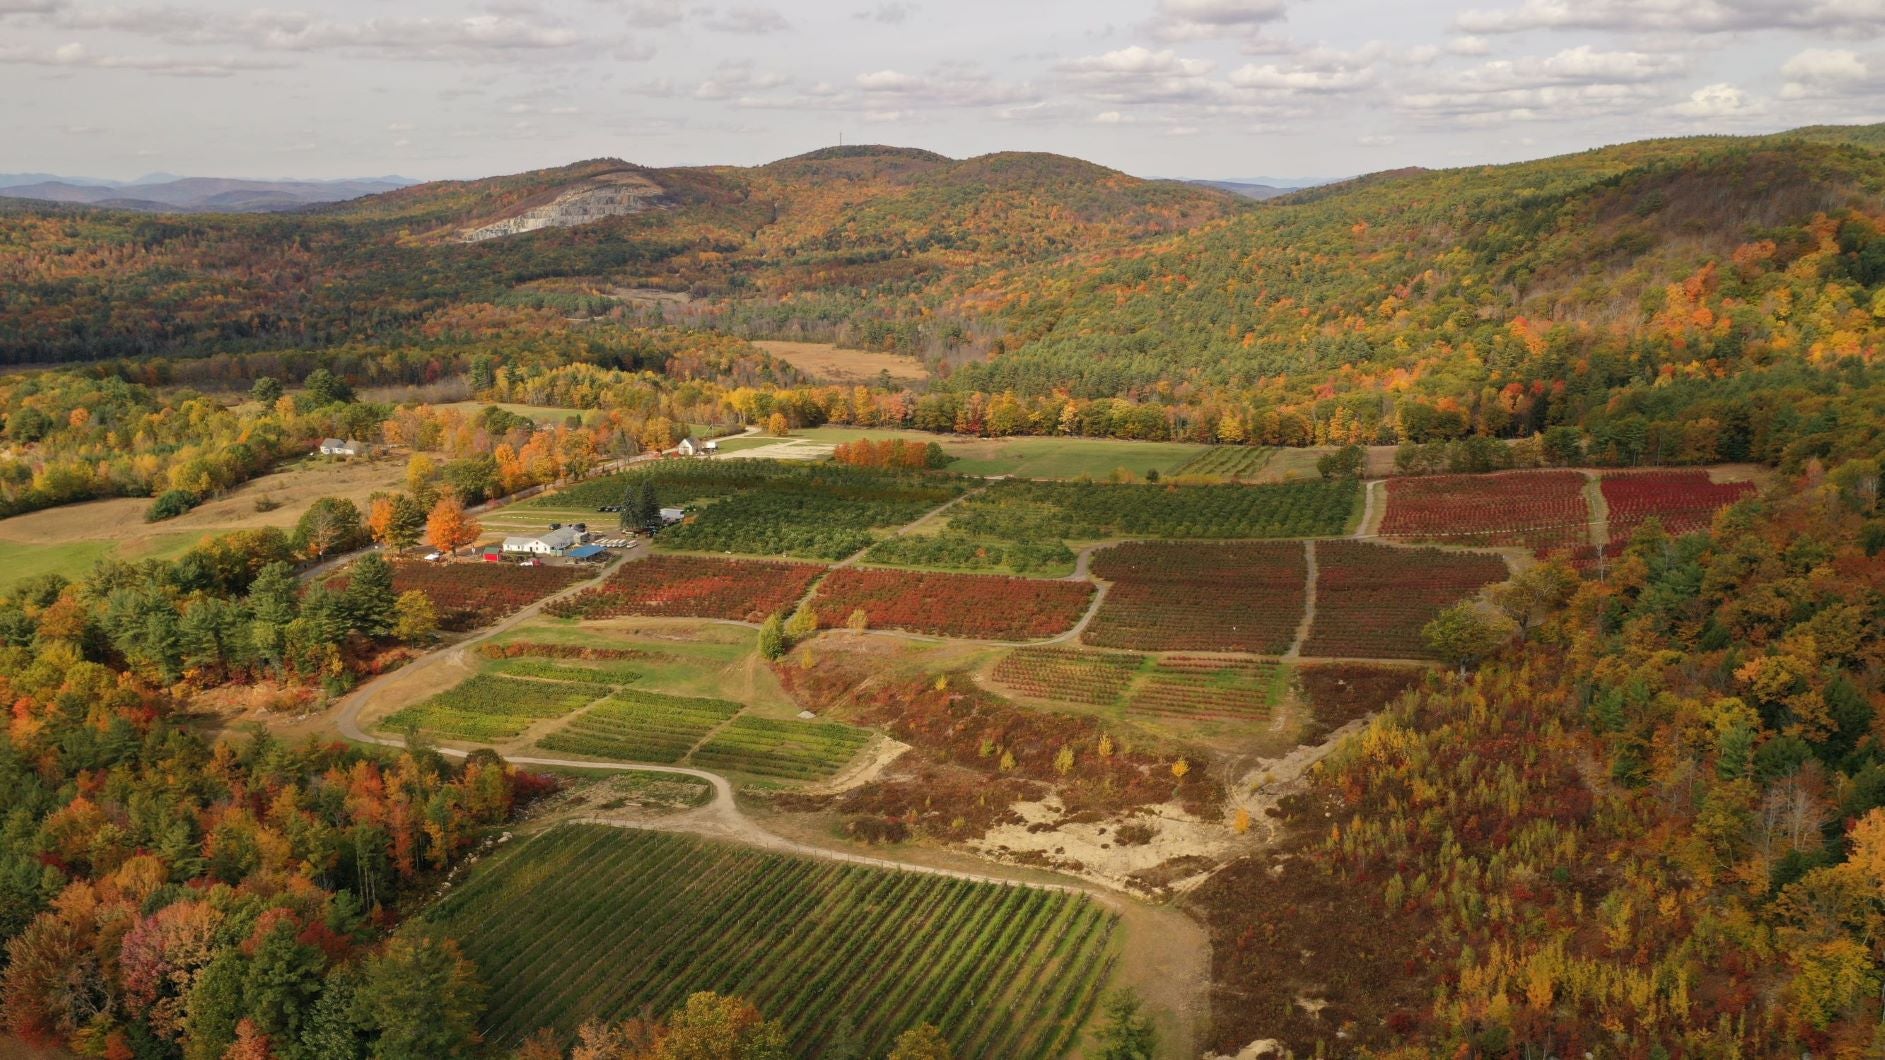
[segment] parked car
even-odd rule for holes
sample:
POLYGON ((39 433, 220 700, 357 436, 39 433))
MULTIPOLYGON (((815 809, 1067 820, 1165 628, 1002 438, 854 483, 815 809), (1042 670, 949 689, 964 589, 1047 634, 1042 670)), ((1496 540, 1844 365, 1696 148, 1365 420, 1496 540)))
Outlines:
POLYGON ((435 550, 427 553, 421 558, 425 561, 434 562, 439 561, 445 558, 444 553, 435 550))

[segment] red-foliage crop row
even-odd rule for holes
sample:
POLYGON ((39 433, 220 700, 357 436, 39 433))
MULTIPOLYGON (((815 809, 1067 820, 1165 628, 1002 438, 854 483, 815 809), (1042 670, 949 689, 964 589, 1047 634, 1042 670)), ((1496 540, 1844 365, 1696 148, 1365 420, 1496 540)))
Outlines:
POLYGON ((1609 544, 1612 554, 1617 554, 1647 519, 1656 517, 1666 532, 1684 535, 1707 527, 1718 510, 1746 497, 1755 490, 1753 482, 1714 482, 1706 471, 1689 469, 1606 474, 1599 483, 1608 509, 1609 544))
POLYGON ((1433 549, 1407 548, 1352 541, 1327 541, 1317 543, 1318 573, 1316 619, 1302 652, 1305 656, 1364 658, 1433 658, 1423 639, 1421 629, 1441 610, 1508 576, 1507 564, 1498 556, 1433 549))
POLYGON ((1094 574, 1113 583, 1093 623, 1083 632, 1083 640, 1096 645, 1147 650, 1231 651, 1281 655, 1291 644, 1304 607, 1306 567, 1303 545, 1299 542, 1257 542, 1235 543, 1144 542, 1123 544, 1097 553, 1093 566, 1094 574))
POLYGON ((825 568, 818 564, 727 559, 680 555, 660 555, 622 565, 607 581, 549 609, 562 617, 608 618, 627 615, 691 617, 759 621, 774 613, 789 610, 825 568))
POLYGON ((1383 537, 1471 546, 1523 545, 1540 552, 1589 544, 1589 508, 1584 495, 1586 480, 1579 471, 1541 470, 1479 475, 1450 475, 1391 479, 1386 482, 1386 509, 1378 531, 1383 537))
POLYGON ((835 570, 820 586, 811 603, 821 628, 846 626, 853 612, 862 608, 871 628, 895 628, 939 635, 1008 640, 1021 640, 1052 636, 1072 628, 1084 612, 1095 589, 1090 582, 872 569, 846 568, 835 570))
POLYGON ((442 629, 464 631, 487 625, 589 576, 589 572, 577 568, 550 566, 526 566, 506 564, 405 562, 393 567, 393 588, 398 594, 418 589, 432 601, 442 629))
POLYGON ((1048 647, 1017 649, 1001 660, 993 669, 991 676, 1008 690, 1026 696, 1102 706, 1116 702, 1143 663, 1143 657, 1139 655, 1048 647))

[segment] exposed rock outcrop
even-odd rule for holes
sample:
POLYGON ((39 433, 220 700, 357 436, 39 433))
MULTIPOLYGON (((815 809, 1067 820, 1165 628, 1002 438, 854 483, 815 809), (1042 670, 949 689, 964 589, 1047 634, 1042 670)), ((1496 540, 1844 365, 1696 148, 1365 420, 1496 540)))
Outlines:
POLYGON ((460 231, 458 238, 463 242, 473 242, 554 227, 570 227, 608 218, 639 213, 670 205, 665 189, 643 174, 625 171, 599 175, 559 192, 548 201, 525 207, 508 216, 460 231))

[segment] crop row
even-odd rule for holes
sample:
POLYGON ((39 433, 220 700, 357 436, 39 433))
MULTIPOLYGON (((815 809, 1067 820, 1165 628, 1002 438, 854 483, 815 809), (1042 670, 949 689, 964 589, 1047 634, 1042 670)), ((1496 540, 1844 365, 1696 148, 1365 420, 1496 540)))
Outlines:
POLYGON ((427 915, 460 942, 493 990, 484 1030, 492 1046, 508 1047, 538 1026, 551 1026, 566 1042, 580 1022, 668 1009, 694 990, 713 990, 746 998, 786 1026, 790 1055, 821 1055, 832 1042, 840 1017, 851 1019, 865 1055, 883 1055, 898 1034, 922 1021, 939 1026, 958 1057, 1045 1060, 1063 1055, 1090 1013, 1108 972, 1113 918, 1080 895, 815 861, 671 834, 566 825, 492 858, 427 915))
POLYGON ((512 656, 493 660, 485 666, 486 672, 556 681, 602 683, 613 685, 627 684, 639 679, 642 673, 621 664, 600 664, 593 666, 567 664, 541 658, 512 656))
POLYGON ((1274 451, 1267 446, 1219 445, 1204 450, 1172 471, 1174 476, 1205 475, 1229 478, 1246 478, 1254 476, 1266 466, 1274 451))
POLYGON ((1143 664, 1144 658, 1138 655, 1051 647, 1029 647, 1014 650, 997 663, 992 672, 995 680, 1020 695, 1100 706, 1116 703, 1143 664))
POLYGON ((1480 475, 1450 475, 1390 479, 1385 483, 1386 507, 1378 532, 1384 537, 1470 546, 1522 546, 1542 552, 1559 549, 1575 549, 1590 543, 1590 514, 1585 494, 1586 478, 1579 472, 1565 470, 1539 470, 1480 475))
POLYGON ((622 472, 589 481, 513 506, 522 509, 593 509, 619 504, 645 481, 652 483, 659 504, 676 507, 703 500, 757 492, 815 494, 868 503, 878 501, 939 503, 961 489, 960 480, 949 477, 849 467, 835 464, 796 464, 762 460, 664 460, 647 462, 622 472))
POLYGON ((1707 528, 1717 510, 1749 496, 1755 488, 1752 482, 1714 482, 1704 470, 1669 470, 1605 474, 1599 483, 1608 509, 1608 537, 1613 553, 1619 552, 1646 520, 1656 517, 1665 531, 1675 536, 1707 528))
POLYGON ((449 690, 388 716, 379 724, 382 730, 398 732, 410 726, 441 735, 476 741, 493 741, 516 736, 535 721, 563 716, 611 691, 607 685, 543 681, 477 673, 449 690))
POLYGON ((546 566, 533 567, 509 564, 404 562, 393 565, 393 586, 396 593, 419 590, 433 602, 442 629, 466 631, 490 624, 590 575, 577 568, 546 566))
POLYGON ((869 547, 873 540, 870 529, 909 523, 940 502, 926 499, 866 500, 818 493, 745 492, 709 503, 682 523, 659 532, 658 543, 665 548, 835 560, 869 547))
POLYGON ((1095 589, 1089 582, 873 569, 847 568, 834 570, 820 585, 811 602, 820 627, 830 628, 847 625, 861 608, 871 628, 894 628, 939 635, 991 639, 1020 640, 1052 636, 1072 629, 1084 612, 1095 589))
POLYGON ((734 717, 742 709, 739 704, 720 700, 675 696, 631 688, 614 694, 537 741, 540 749, 633 761, 670 763, 680 760, 710 731, 734 717))
POLYGON ((851 761, 872 737, 870 731, 836 723, 769 719, 743 715, 724 727, 693 753, 693 762, 711 768, 723 768, 756 775, 801 780, 824 779, 851 761))
POLYGON ((1215 669, 1189 665, 1173 666, 1162 659, 1131 696, 1127 706, 1130 713, 1149 714, 1186 720, 1255 720, 1269 717, 1273 709, 1279 667, 1273 664, 1220 663, 1215 669))
POLYGON ((878 542, 865 556, 870 563, 898 566, 940 567, 967 570, 986 570, 1005 569, 1021 575, 1070 568, 1075 558, 1073 553, 1061 540, 992 542, 949 531, 936 534, 910 534, 890 536, 878 542))
POLYGON ((758 621, 773 613, 789 609, 826 568, 815 564, 725 559, 710 557, 661 555, 625 564, 600 585, 553 604, 547 611, 563 617, 606 618, 627 615, 673 616, 758 621))
POLYGON ((1084 641, 1101 646, 1148 650, 1232 651, 1280 655, 1290 647, 1302 614, 1307 573, 1304 545, 1293 542, 1202 543, 1140 542, 1119 545, 1096 553, 1092 573, 1113 583, 1094 620, 1083 633, 1084 641))
POLYGON ((1422 628, 1441 610, 1480 591, 1485 586, 1508 577, 1506 562, 1497 556, 1426 548, 1404 548, 1353 541, 1318 542, 1317 617, 1302 653, 1309 656, 1369 658, 1433 658, 1422 636, 1422 628))
POLYGON ((1355 513, 1358 484, 1345 478, 1264 485, 1205 485, 1129 484, 1000 480, 951 511, 950 526, 958 531, 1005 540, 1094 539, 1111 537, 1218 538, 1324 537, 1343 533, 1355 513))

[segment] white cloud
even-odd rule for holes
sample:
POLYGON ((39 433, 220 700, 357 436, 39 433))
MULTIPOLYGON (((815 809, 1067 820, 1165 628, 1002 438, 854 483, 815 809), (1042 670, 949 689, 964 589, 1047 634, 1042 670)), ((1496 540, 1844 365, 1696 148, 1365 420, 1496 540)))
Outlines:
POLYGON ((1783 99, 1793 100, 1838 98, 1870 94, 1881 88, 1880 66, 1874 57, 1864 57, 1848 49, 1815 49, 1801 51, 1786 61, 1780 69, 1785 81, 1781 94, 1783 99))
POLYGON ((1160 0, 1155 16, 1149 27, 1154 38, 1164 42, 1225 38, 1251 34, 1263 25, 1283 18, 1286 11, 1286 0, 1160 0))
POLYGON ((240 72, 281 69, 282 63, 229 57, 211 59, 162 56, 96 54, 79 42, 69 42, 50 49, 11 47, 0 48, 0 65, 24 65, 137 71, 173 77, 210 78, 228 77, 240 72))
POLYGON ((723 63, 710 78, 700 83, 692 93, 695 98, 705 100, 721 100, 735 98, 783 86, 788 82, 784 75, 763 71, 755 71, 751 62, 723 63))
POLYGON ((708 28, 721 32, 744 35, 764 35, 791 30, 791 24, 782 13, 770 8, 746 6, 716 11, 707 17, 704 23, 708 28))
POLYGON ((1512 33, 1538 29, 1630 31, 1668 31, 1708 33, 1789 29, 1871 36, 1885 29, 1885 4, 1875 0, 1526 0, 1516 8, 1466 10, 1456 17, 1456 27, 1470 34, 1512 33))
POLYGON ((891 25, 899 25, 905 22, 919 10, 916 4, 897 0, 890 0, 890 2, 881 3, 874 7, 856 11, 852 17, 856 20, 891 25))
POLYGON ((1724 82, 1704 86, 1693 91, 1688 99, 1669 108, 1673 113, 1686 118, 1705 120, 1725 120, 1756 116, 1765 113, 1765 106, 1750 99, 1740 87, 1724 82))

